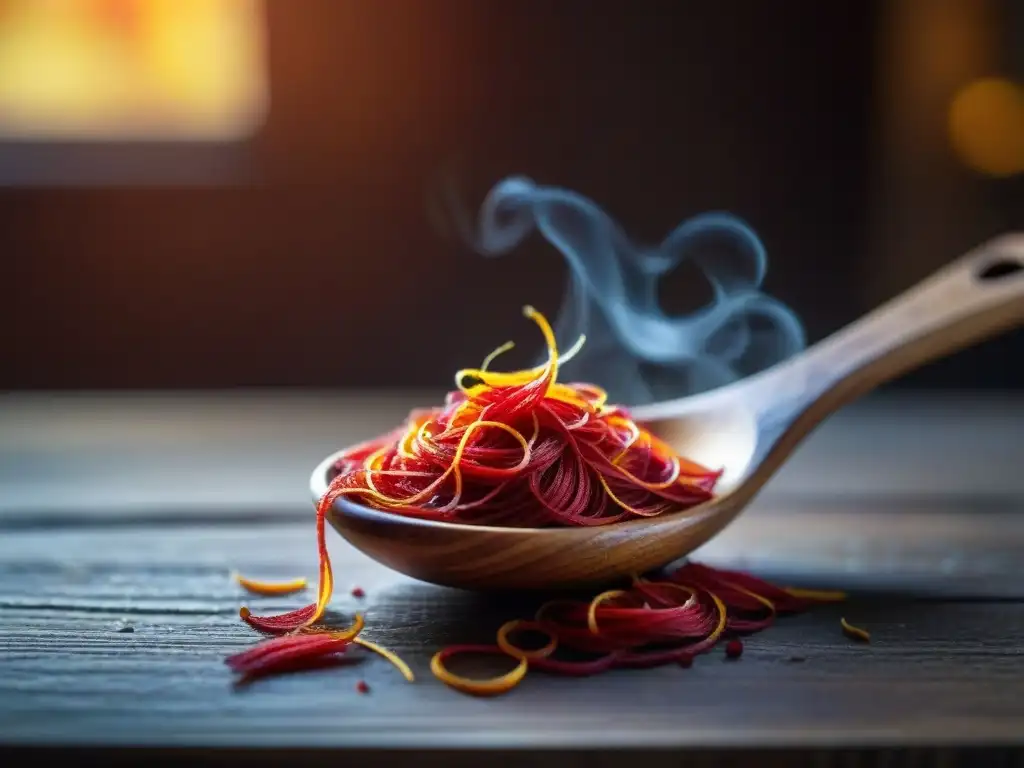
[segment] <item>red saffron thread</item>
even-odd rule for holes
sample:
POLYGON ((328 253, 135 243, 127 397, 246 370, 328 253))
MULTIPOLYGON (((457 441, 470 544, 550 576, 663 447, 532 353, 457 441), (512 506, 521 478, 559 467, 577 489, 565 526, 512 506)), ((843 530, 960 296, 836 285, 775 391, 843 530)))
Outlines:
POLYGON ((365 694, 369 693, 370 689, 369 685, 363 680, 359 680, 356 685, 356 690, 361 694, 365 694))
POLYGON ((228 657, 225 662, 231 670, 249 678, 299 669, 345 652, 352 642, 352 637, 345 633, 314 633, 277 637, 263 642, 248 650, 228 657))

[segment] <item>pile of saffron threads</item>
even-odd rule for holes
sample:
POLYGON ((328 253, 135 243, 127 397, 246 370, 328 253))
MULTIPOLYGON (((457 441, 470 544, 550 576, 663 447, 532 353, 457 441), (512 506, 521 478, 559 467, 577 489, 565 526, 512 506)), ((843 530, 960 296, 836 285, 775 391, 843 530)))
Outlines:
MULTIPOLYGON (((317 506, 316 529, 320 565, 316 602, 279 616, 255 616, 244 606, 240 617, 253 628, 279 637, 229 659, 228 665, 245 676, 268 673, 343 653, 353 643, 385 656, 412 682, 411 669, 394 654, 360 637, 364 620, 357 614, 354 625, 341 631, 318 625, 333 594, 333 576, 325 539, 325 516, 339 496, 398 515, 450 522, 515 527, 596 526, 679 511, 709 500, 721 473, 688 461, 634 422, 624 408, 607 403, 607 394, 595 385, 558 383, 558 368, 582 349, 583 337, 560 358, 553 331, 543 315, 527 306, 523 313, 538 325, 548 350, 547 363, 531 369, 501 373, 488 370, 490 364, 513 344, 499 346, 479 367, 456 373, 457 390, 448 394, 443 407, 414 410, 400 429, 346 450, 334 467, 329 486, 317 506)), ((724 634, 755 631, 771 624, 778 612, 792 611, 835 596, 782 590, 742 574, 723 573, 690 563, 663 581, 636 580, 630 589, 602 593, 589 603, 554 602, 545 606, 532 621, 507 623, 499 632, 496 646, 457 646, 439 651, 430 665, 435 675, 450 685, 473 694, 500 693, 515 686, 530 667, 566 674, 591 674, 615 667, 646 666, 688 659, 713 647, 724 634), (519 661, 514 671, 493 680, 475 681, 449 673, 444 662, 453 654, 473 651, 508 654, 519 661), (548 644, 529 651, 514 644, 511 635, 528 628, 547 635, 548 644), (591 661, 555 660, 558 648, 596 654, 591 661)), ((248 590, 263 594, 284 594, 302 586, 301 582, 278 584, 241 580, 248 590)))
POLYGON ((330 485, 317 506, 316 531, 320 563, 317 602, 280 616, 256 617, 243 607, 242 618, 253 627, 277 635, 308 628, 320 620, 333 592, 333 576, 325 538, 325 514, 339 497, 346 496, 372 507, 401 515, 443 521, 517 527, 604 525, 682 510, 709 500, 720 474, 676 455, 669 446, 638 426, 623 408, 607 404, 607 393, 591 384, 564 384, 557 381, 558 369, 583 347, 583 337, 560 359, 554 334, 546 318, 530 306, 523 313, 538 325, 548 350, 547 363, 531 369, 504 373, 488 371, 488 365, 513 346, 506 343, 490 354, 478 369, 464 369, 456 373, 457 390, 447 395, 444 407, 413 410, 403 428, 348 449, 336 463, 330 485))
POLYGON ((557 381, 558 368, 582 349, 583 338, 560 360, 554 335, 544 316, 528 306, 523 312, 539 326, 548 349, 548 361, 541 367, 510 373, 490 372, 487 366, 513 345, 509 342, 492 352, 478 369, 463 369, 456 374, 457 390, 449 393, 443 407, 413 411, 404 425, 396 431, 349 449, 336 463, 324 505, 343 495, 363 504, 400 515, 440 521, 513 527, 586 526, 603 525, 681 510, 709 500, 720 474, 683 458, 634 422, 624 408, 607 403, 607 393, 592 384, 564 384, 557 381))

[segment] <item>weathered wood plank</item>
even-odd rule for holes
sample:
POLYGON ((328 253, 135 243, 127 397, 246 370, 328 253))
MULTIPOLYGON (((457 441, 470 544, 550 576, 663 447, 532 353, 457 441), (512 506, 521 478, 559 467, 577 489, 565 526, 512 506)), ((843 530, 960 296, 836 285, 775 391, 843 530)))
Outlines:
MULTIPOLYGON (((182 518, 300 516, 308 512, 307 483, 311 468, 327 453, 395 426, 411 406, 436 401, 439 393, 339 394, 231 393, 219 394, 161 395, 0 394, 0 523, 72 522, 85 517, 115 521, 149 515, 182 518)), ((903 394, 872 397, 845 409, 814 433, 763 493, 770 498, 859 496, 867 489, 880 495, 976 498, 1024 498, 1024 473, 1019 472, 1020 433, 1024 422, 1024 398, 1015 395, 903 394)))
MULTIPOLYGON (((1024 503, 968 515, 928 502, 899 502, 891 499, 796 503, 764 499, 695 555, 708 563, 754 570, 774 579, 802 579, 826 587, 850 587, 878 591, 907 591, 951 597, 1024 598, 1024 503)), ((299 571, 311 577, 316 574, 312 509, 302 522, 243 526, 222 523, 149 526, 145 524, 84 529, 44 529, 6 532, 0 539, 0 573, 9 574, 0 583, 0 594, 31 594, 27 574, 57 569, 110 571, 114 593, 123 588, 124 568, 164 570, 191 577, 204 570, 227 570, 243 566, 287 578, 299 571)), ((350 572, 364 582, 394 575, 348 547, 330 530, 330 546, 338 551, 340 574, 350 572)), ((74 581, 46 581, 56 591, 74 588, 74 581)))
POLYGON ((248 768, 275 768, 279 766, 333 768, 340 763, 355 765, 411 766, 415 768, 509 768, 517 765, 532 768, 621 768, 625 759, 648 768, 860 768, 1020 768, 1024 763, 1024 751, 1010 747, 940 747, 894 748, 888 746, 852 749, 834 748, 768 748, 734 746, 718 749, 679 749, 641 746, 624 752, 599 746, 583 748, 532 748, 522 745, 511 748, 412 749, 396 747, 365 749, 312 749, 253 747, 190 748, 144 747, 32 747, 0 748, 0 759, 13 766, 30 761, 55 761, 63 765, 102 765, 106 768, 145 766, 152 768, 172 767, 241 766, 248 768))
POLYGON ((222 394, 82 394, 20 393, 0 396, 0 521, 71 522, 83 517, 113 520, 167 513, 180 517, 219 515, 235 517, 299 515, 309 510, 308 478, 313 466, 328 453, 391 428, 406 415, 411 403, 438 395, 353 393, 342 395, 231 392, 222 394))
POLYGON ((447 643, 486 641, 504 619, 529 614, 535 599, 480 596, 418 584, 374 564, 332 538, 340 591, 332 608, 341 615, 365 609, 369 636, 402 652, 421 678, 408 685, 382 660, 371 656, 353 666, 263 681, 235 691, 222 657, 253 644, 256 636, 236 618, 242 602, 271 611, 301 605, 302 598, 248 598, 228 579, 231 568, 273 578, 313 572, 313 546, 310 525, 144 527, 99 530, 7 532, 0 542, 0 739, 13 743, 115 743, 400 746, 656 746, 1024 743, 1024 602, 943 601, 934 596, 955 587, 976 568, 972 547, 1003 554, 974 575, 1013 581, 1011 550, 1020 551, 1022 523, 1010 514, 977 529, 949 518, 902 520, 903 534, 937 532, 930 549, 908 539, 920 554, 914 567, 900 571, 901 553, 892 536, 874 561, 866 544, 844 560, 841 548, 831 552, 832 567, 797 557, 841 533, 885 541, 885 521, 876 513, 834 513, 832 527, 807 515, 752 517, 724 533, 706 559, 734 564, 756 539, 762 553, 757 570, 794 573, 869 585, 868 571, 887 562, 884 582, 897 592, 858 596, 849 603, 790 618, 748 641, 743 659, 729 664, 718 654, 701 658, 694 667, 618 672, 587 679, 561 679, 533 673, 513 694, 494 700, 469 699, 441 686, 426 671, 430 653, 447 643), (853 644, 838 631, 840 614, 872 629, 872 645, 853 644), (898 593, 901 586, 931 592, 929 601, 898 593), (360 602, 346 593, 356 580, 368 593, 360 602), (373 691, 364 697, 353 690, 356 679, 367 679, 373 691), (948 567, 934 557, 942 549, 958 558, 948 567))
POLYGON ((15 612, 5 619, 4 677, 0 685, 0 736, 4 741, 174 743, 385 746, 633 745, 846 744, 899 741, 907 744, 1020 742, 1024 703, 1020 648, 1024 640, 1024 606, 1003 605, 863 603, 845 608, 873 629, 875 642, 868 648, 850 645, 837 633, 837 608, 791 619, 750 641, 740 663, 724 663, 719 655, 702 658, 693 668, 619 672, 582 680, 531 675, 515 693, 494 702, 470 699, 443 688, 425 672, 429 652, 443 643, 479 639, 471 626, 492 629, 506 613, 450 596, 443 606, 414 592, 390 597, 386 616, 372 615, 369 636, 400 649, 422 678, 407 685, 382 661, 371 658, 355 667, 266 680, 243 691, 233 691, 221 657, 250 644, 252 635, 227 616, 205 622, 177 614, 154 613, 134 618, 135 633, 118 633, 109 625, 114 614, 44 617, 15 612), (368 680, 372 693, 362 697, 353 690, 356 679, 368 680))

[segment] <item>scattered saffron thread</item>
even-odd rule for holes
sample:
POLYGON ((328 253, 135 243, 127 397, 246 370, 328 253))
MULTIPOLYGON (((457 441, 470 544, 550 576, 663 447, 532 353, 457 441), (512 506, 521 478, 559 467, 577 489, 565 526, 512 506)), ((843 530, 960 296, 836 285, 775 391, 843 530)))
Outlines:
POLYGON ((246 651, 233 655, 226 659, 226 663, 232 671, 239 673, 245 678, 250 678, 307 668, 323 662, 346 651, 352 642, 352 636, 346 632, 324 632, 276 637, 246 651))
POLYGON ((447 660, 455 655, 468 654, 504 654, 502 650, 496 646, 478 645, 454 645, 438 651, 431 660, 431 672, 442 682, 455 689, 475 696, 490 696, 502 694, 514 688, 525 676, 528 670, 529 663, 526 657, 520 657, 512 670, 499 676, 483 680, 464 677, 451 672, 446 667, 447 660))
POLYGON ((304 578, 299 578, 283 582, 270 582, 250 579, 236 573, 234 577, 238 584, 251 593, 261 595, 286 595, 305 590, 309 582, 304 578))
POLYGON ((381 656, 391 663, 403 676, 409 682, 415 682, 415 677, 410 667, 395 653, 377 644, 359 637, 355 637, 354 642, 381 656))
POLYGON ((844 634, 853 639, 863 642, 870 642, 870 633, 862 628, 852 625, 844 618, 840 618, 840 623, 844 634))
MULTIPOLYGON (((461 692, 485 697, 506 693, 520 684, 530 669, 568 676, 589 676, 616 668, 654 667, 674 662, 688 669, 697 655, 708 652, 726 636, 732 635, 725 645, 725 657, 735 659, 742 655, 743 645, 738 636, 767 629, 780 615, 803 611, 818 603, 844 600, 845 594, 781 588, 746 574, 711 568, 691 561, 658 581, 636 577, 629 589, 605 591, 588 601, 556 600, 542 604, 532 619, 508 621, 498 629, 495 645, 457 645, 442 649, 431 660, 430 670, 440 681, 461 692), (451 657, 468 653, 503 655, 517 662, 512 670, 492 678, 474 679, 451 672, 446 664, 451 657), (517 643, 516 636, 532 632, 545 638, 541 647, 529 649, 517 643), (583 660, 554 658, 558 650, 591 656, 583 660)), ((361 637, 363 618, 357 614, 351 627, 340 631, 314 627, 288 631, 227 660, 229 667, 247 677, 304 669, 343 654, 354 643, 384 657, 411 683, 416 679, 409 665, 391 651, 361 637)), ((867 633, 842 620, 843 629, 859 639, 867 639, 867 633)), ((242 618, 252 618, 243 607, 242 618)))

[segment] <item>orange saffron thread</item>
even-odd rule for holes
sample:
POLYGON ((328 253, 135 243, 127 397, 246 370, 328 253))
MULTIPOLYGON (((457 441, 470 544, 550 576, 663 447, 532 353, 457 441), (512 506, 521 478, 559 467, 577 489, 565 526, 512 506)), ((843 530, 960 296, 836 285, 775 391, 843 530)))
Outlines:
POLYGON ((473 653, 478 654, 506 655, 498 646, 475 645, 449 646, 437 652, 431 659, 431 670, 435 677, 448 686, 465 693, 477 696, 493 696, 505 693, 516 687, 525 676, 529 665, 528 658, 519 658, 515 667, 511 671, 491 678, 475 679, 455 674, 447 669, 446 663, 449 658, 456 655, 473 653))
POLYGON ((246 590, 254 594, 270 596, 291 594, 304 590, 308 585, 307 579, 299 578, 283 582, 272 582, 250 579, 236 573, 234 577, 235 581, 246 590))

